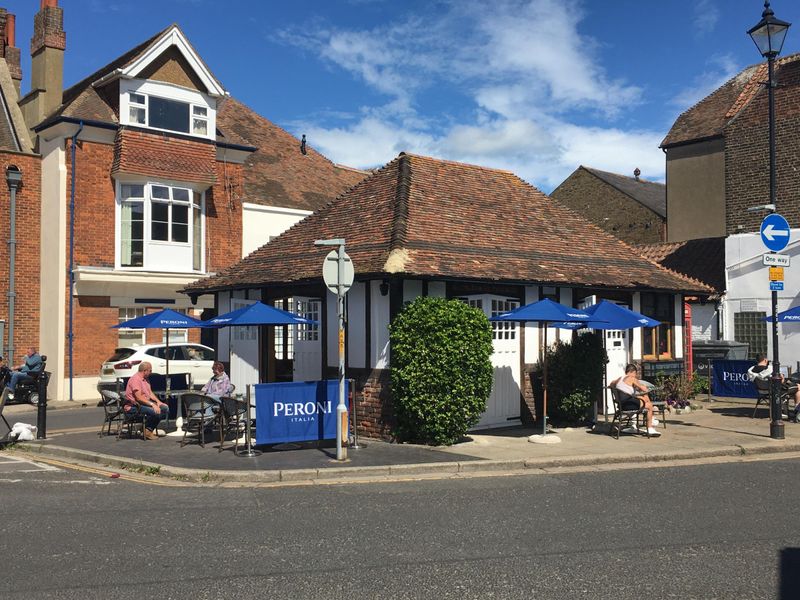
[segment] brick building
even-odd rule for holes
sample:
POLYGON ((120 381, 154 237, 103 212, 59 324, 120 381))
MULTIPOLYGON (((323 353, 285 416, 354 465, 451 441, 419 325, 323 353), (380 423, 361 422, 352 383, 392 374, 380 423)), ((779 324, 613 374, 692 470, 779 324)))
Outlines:
MULTIPOLYGON (((0 69, 0 88, 11 116, 17 115, 17 154, 1 159, 21 167, 25 184, 17 201, 30 208, 17 218, 30 222, 25 247, 17 247, 26 267, 18 264, 18 302, 27 308, 17 312, 17 348, 34 341, 48 357, 48 370, 52 371, 51 397, 93 398, 100 365, 118 345, 162 341, 162 331, 113 330, 113 324, 168 306, 198 316, 214 308, 212 296, 201 297, 193 307, 178 290, 199 278, 223 269, 358 182, 365 173, 336 166, 230 96, 176 25, 170 26, 65 90, 62 79, 67 37, 63 29, 63 10, 55 0, 42 0, 33 25, 31 91, 20 98, 19 53, 14 51, 12 14, 0 13, 6 32, 0 69)), ((177 331, 177 339, 198 339, 199 332, 177 331)), ((0 142, 9 147, 7 137, 0 130, 0 142)))
POLYGON ((580 166, 549 195, 577 212, 609 233, 631 244, 659 243, 665 240, 666 228, 666 190, 664 184, 643 180, 636 168, 633 178, 592 168, 580 166))
MULTIPOLYGON (((746 212, 748 207, 762 205, 769 201, 768 139, 768 95, 764 85, 767 78, 767 65, 763 63, 747 68, 678 117, 661 145, 666 155, 667 215, 667 240, 673 242, 706 237, 715 237, 757 231, 764 213, 746 212)), ((800 223, 800 172, 797 168, 800 154, 800 53, 775 60, 775 102, 777 161, 777 210, 796 226, 800 223)))

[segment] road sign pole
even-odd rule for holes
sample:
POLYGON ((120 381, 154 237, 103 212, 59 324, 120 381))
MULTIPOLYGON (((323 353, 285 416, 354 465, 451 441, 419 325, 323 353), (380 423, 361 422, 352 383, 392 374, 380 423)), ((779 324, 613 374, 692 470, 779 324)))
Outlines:
POLYGON ((345 358, 344 347, 345 333, 344 328, 345 264, 345 249, 343 242, 338 249, 338 278, 337 295, 338 329, 339 387, 339 396, 337 408, 337 460, 347 460, 346 442, 344 436, 347 430, 347 411, 345 403, 344 385, 345 381, 345 358))

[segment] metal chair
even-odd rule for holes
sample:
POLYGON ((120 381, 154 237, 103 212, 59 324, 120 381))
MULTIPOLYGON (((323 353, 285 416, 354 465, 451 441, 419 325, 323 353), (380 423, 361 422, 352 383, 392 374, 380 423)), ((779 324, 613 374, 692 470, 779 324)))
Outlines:
POLYGON ((181 447, 185 446, 187 433, 193 431, 197 432, 199 444, 204 448, 205 436, 205 429, 219 424, 218 412, 220 403, 215 398, 201 393, 191 392, 182 393, 181 399, 184 409, 185 414, 183 422, 184 435, 181 442, 181 447))
POLYGON ((641 404, 635 409, 622 409, 622 399, 619 390, 613 386, 609 386, 614 406, 614 414, 611 423, 609 433, 612 434, 616 431, 615 439, 619 439, 622 429, 630 427, 638 429, 644 416, 644 408, 641 404))
POLYGON ((104 418, 98 435, 102 436, 107 425, 106 435, 111 435, 111 429, 112 423, 116 422, 119 431, 123 417, 123 410, 121 398, 119 394, 112 390, 99 388, 98 386, 101 397, 101 401, 104 412, 104 418))
POLYGON ((120 422, 117 434, 117 440, 121 439, 123 430, 127 427, 128 436, 129 438, 133 436, 133 427, 138 426, 140 430, 142 439, 145 440, 146 420, 146 415, 137 410, 124 411, 124 403, 120 397, 120 422))
POLYGON ((7 420, 3 414, 3 410, 5 406, 8 394, 2 393, 0 396, 0 416, 8 429, 8 432, 6 432, 6 436, 9 434, 12 428, 7 420))
POLYGON ((753 382, 757 392, 757 401, 751 418, 755 417, 758 407, 763 402, 769 410, 770 407, 771 393, 771 383, 769 379, 756 378, 753 382))
POLYGON ((234 433, 235 437, 234 446, 234 452, 238 454, 238 445, 241 434, 245 433, 246 424, 245 415, 247 408, 247 401, 227 396, 221 398, 221 409, 219 413, 219 428, 220 438, 219 453, 223 450, 225 438, 227 434, 234 433))

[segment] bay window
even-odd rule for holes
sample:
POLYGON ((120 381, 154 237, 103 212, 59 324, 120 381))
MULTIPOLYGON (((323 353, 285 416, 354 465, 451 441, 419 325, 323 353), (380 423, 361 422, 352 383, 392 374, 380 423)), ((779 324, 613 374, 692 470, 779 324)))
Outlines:
POLYGON ((203 271, 204 205, 203 193, 184 187, 159 183, 124 183, 119 185, 118 203, 119 207, 119 224, 118 265, 122 268, 144 268, 150 270, 180 272, 203 271))

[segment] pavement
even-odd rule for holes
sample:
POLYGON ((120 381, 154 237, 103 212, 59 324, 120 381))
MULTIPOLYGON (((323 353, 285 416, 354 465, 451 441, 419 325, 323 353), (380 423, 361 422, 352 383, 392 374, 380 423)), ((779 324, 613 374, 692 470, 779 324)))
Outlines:
MULTIPOLYGON (((785 421, 785 440, 770 439, 767 409, 760 409, 755 419, 751 417, 755 399, 703 398, 694 410, 680 414, 668 413, 665 425, 657 426, 662 436, 649 438, 642 435, 622 435, 618 440, 607 434, 608 429, 601 416, 596 428, 555 428, 548 435, 562 440, 553 444, 531 443, 528 438, 542 430, 521 426, 470 433, 465 441, 445 448, 391 443, 370 439, 359 439, 359 449, 349 447, 347 461, 337 461, 335 443, 286 444, 258 448, 260 454, 250 457, 235 455, 232 441, 227 441, 222 451, 215 435, 207 435, 205 447, 201 447, 195 437, 187 436, 187 444, 181 448, 181 435, 172 434, 153 441, 98 435, 103 418, 102 407, 59 400, 48 404, 47 439, 14 444, 10 451, 30 453, 32 457, 80 466, 93 465, 185 481, 213 484, 257 484, 272 485, 328 483, 347 481, 380 481, 434 477, 464 477, 491 474, 537 473, 567 467, 629 466, 633 464, 700 460, 713 458, 800 453, 800 425, 785 421)), ((25 405, 9 405, 3 413, 12 425, 16 422, 36 423, 36 408, 25 405)))

